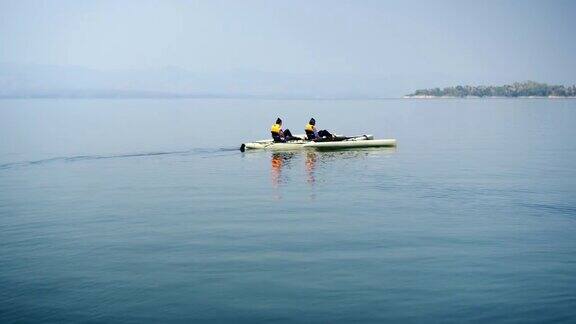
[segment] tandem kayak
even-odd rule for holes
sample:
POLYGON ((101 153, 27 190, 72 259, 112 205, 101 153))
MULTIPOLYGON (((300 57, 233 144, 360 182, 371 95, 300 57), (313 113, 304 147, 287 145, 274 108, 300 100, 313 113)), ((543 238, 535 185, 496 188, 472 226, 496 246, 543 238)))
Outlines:
POLYGON ((273 142, 273 140, 262 140, 253 142, 243 143, 240 148, 242 152, 249 150, 268 150, 283 151, 307 149, 327 150, 356 148, 375 147, 396 147, 396 139, 376 139, 371 135, 360 135, 362 136, 345 137, 343 140, 341 136, 339 140, 331 141, 320 141, 298 140, 281 143, 273 142))

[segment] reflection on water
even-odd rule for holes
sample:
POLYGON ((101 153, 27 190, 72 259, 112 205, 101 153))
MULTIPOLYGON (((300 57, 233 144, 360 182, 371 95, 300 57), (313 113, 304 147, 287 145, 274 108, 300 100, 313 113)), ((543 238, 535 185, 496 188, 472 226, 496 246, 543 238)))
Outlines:
POLYGON ((290 153, 283 152, 278 153, 272 153, 271 160, 271 173, 272 183, 274 188, 278 188, 282 182, 286 181, 285 177, 283 177, 282 170, 290 167, 290 160, 294 157, 295 153, 289 152, 290 153))
POLYGON ((316 152, 311 151, 306 153, 306 157, 305 166, 307 177, 307 182, 311 185, 313 186, 316 180, 315 177, 315 171, 316 165, 318 158, 318 153, 316 152))
POLYGON ((366 148, 364 149, 329 151, 309 151, 287 152, 275 152, 271 154, 271 181, 277 198, 281 198, 280 189, 283 185, 287 185, 289 181, 288 175, 284 171, 291 168, 299 163, 298 160, 303 159, 306 183, 312 188, 311 199, 315 198, 314 188, 322 171, 332 167, 336 162, 348 159, 363 159, 368 157, 381 156, 396 152, 396 148, 366 148))

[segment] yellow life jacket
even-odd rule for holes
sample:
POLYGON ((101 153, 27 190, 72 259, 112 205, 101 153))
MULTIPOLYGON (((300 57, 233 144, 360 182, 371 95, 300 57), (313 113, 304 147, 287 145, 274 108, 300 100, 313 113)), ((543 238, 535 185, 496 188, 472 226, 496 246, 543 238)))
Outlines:
POLYGON ((308 132, 314 132, 314 125, 308 124, 305 127, 305 131, 308 132))
POLYGON ((271 127, 271 132, 277 134, 279 134, 282 129, 282 126, 279 124, 273 124, 271 127))

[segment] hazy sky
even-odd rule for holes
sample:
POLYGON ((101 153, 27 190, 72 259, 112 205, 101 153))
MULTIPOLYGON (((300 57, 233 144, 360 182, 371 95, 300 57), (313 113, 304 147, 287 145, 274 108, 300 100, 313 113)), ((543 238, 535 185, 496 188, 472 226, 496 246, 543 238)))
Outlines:
POLYGON ((336 1, 77 1, 14 1, 0 0, 0 63, 72 65, 102 69, 144 69, 174 66, 196 71, 219 72, 238 70, 301 73, 342 73, 416 76, 424 74, 447 74, 468 82, 481 83, 532 79, 545 82, 576 83, 576 1, 336 1))

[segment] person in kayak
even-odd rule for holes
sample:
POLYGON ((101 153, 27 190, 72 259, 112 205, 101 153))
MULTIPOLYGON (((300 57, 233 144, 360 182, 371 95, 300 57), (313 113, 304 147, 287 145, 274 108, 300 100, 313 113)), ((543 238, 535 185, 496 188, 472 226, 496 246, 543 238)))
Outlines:
POLYGON ((277 118, 276 123, 272 125, 271 130, 271 134, 274 141, 275 142, 283 143, 287 141, 296 140, 301 140, 301 138, 293 136, 290 131, 289 129, 283 130, 282 129, 282 120, 279 118, 277 118))
POLYGON ((308 140, 314 140, 323 139, 332 140, 336 137, 326 130, 322 130, 318 131, 316 128, 316 122, 314 118, 311 118, 309 122, 305 127, 305 130, 308 140))

